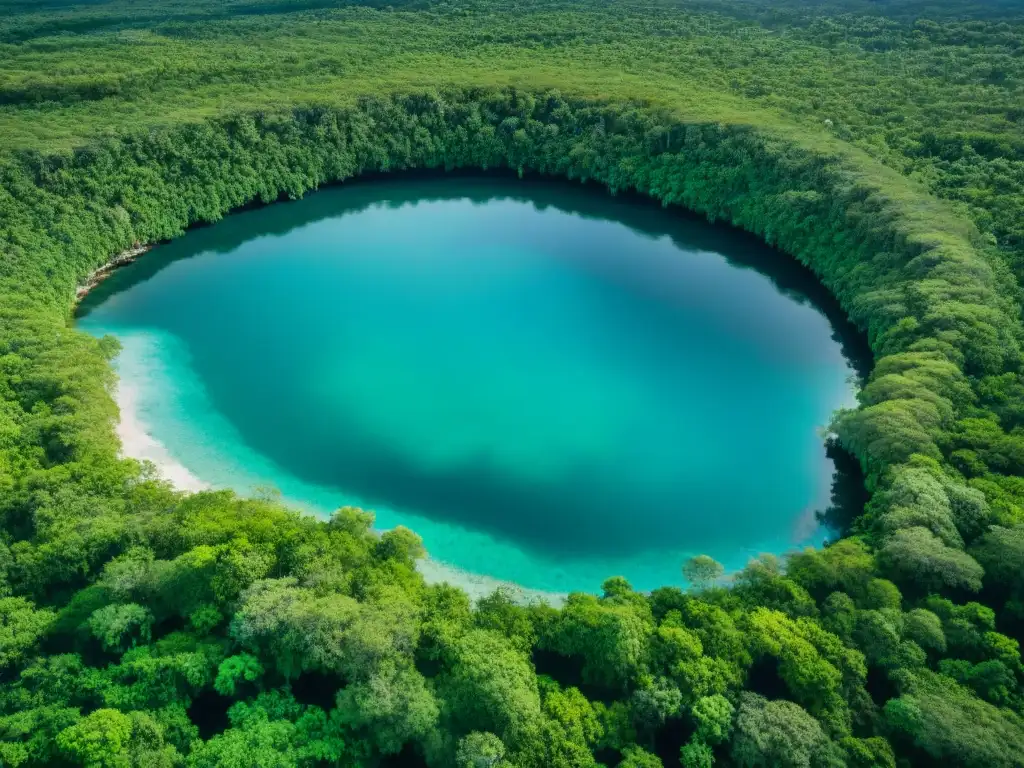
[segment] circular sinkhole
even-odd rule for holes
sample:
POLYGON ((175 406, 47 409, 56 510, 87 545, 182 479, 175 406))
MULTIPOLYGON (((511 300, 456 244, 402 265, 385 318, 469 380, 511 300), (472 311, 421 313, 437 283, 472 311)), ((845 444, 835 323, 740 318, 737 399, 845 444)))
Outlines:
POLYGON ((544 592, 593 591, 610 575, 624 575, 639 590, 681 582, 680 563, 703 552, 736 569, 753 555, 821 542, 825 535, 814 513, 827 508, 835 469, 825 452, 823 430, 835 409, 853 404, 858 338, 814 277, 792 260, 736 230, 569 183, 469 176, 362 181, 331 188, 297 201, 239 213, 159 247, 99 284, 79 305, 79 328, 121 339, 119 400, 126 453, 153 460, 181 486, 278 487, 285 499, 324 513, 346 504, 375 510, 378 528, 406 525, 424 537, 432 575, 485 590, 499 579, 544 592))

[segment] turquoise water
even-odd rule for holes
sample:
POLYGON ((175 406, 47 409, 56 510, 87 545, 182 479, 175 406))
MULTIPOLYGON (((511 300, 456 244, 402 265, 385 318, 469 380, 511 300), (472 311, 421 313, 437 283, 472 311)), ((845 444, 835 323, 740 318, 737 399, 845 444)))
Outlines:
POLYGON ((288 499, 323 512, 348 503, 375 510, 380 529, 404 523, 422 535, 432 558, 461 570, 547 591, 595 590, 608 575, 625 575, 639 589, 681 583, 680 564, 686 556, 705 552, 734 568, 759 551, 779 552, 824 538, 813 513, 827 506, 833 467, 824 452, 821 429, 836 408, 853 402, 851 347, 835 307, 802 269, 747 236, 675 213, 564 184, 455 177, 362 182, 325 190, 300 201, 240 213, 156 249, 102 283, 82 302, 78 325, 94 335, 117 335, 125 345, 117 366, 137 419, 170 456, 206 483, 247 491, 273 485, 288 499))

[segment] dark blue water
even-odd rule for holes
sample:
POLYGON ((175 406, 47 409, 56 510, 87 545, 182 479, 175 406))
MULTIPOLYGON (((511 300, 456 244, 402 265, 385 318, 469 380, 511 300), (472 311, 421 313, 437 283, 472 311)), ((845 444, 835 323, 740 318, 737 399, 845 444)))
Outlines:
POLYGON ((455 178, 358 183, 323 191, 304 200, 238 214, 158 248, 104 282, 82 304, 80 326, 92 333, 118 335, 126 346, 119 362, 125 404, 166 455, 206 482, 242 489, 273 484, 288 498, 324 511, 353 502, 376 510, 380 528, 404 524, 422 534, 432 558, 460 569, 545 590, 596 589, 604 577, 621 573, 642 589, 681 581, 680 564, 686 556, 704 552, 736 568, 750 555, 822 539, 812 513, 826 505, 833 467, 825 457, 821 429, 836 408, 852 402, 851 368, 833 325, 835 310, 801 268, 745 236, 673 213, 562 184, 455 178))

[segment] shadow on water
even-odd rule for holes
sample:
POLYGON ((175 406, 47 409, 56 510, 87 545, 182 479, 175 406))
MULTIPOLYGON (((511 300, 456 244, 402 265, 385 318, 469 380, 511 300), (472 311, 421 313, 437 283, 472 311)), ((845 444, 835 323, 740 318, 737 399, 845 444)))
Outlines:
POLYGON ((857 459, 841 447, 833 438, 826 443, 826 457, 833 462, 835 470, 831 486, 830 503, 825 510, 817 512, 817 520, 833 534, 835 539, 842 538, 850 533, 855 521, 862 513, 870 497, 864 483, 863 471, 857 459))
MULTIPOLYGON (((231 218, 215 226, 198 226, 189 236, 160 246, 126 269, 117 270, 84 298, 77 312, 83 318, 112 295, 146 281, 175 262, 204 254, 230 252, 259 237, 278 237, 319 220, 381 207, 394 209, 418 203, 465 199, 481 205, 498 199, 526 203, 539 211, 551 209, 595 221, 613 220, 648 238, 669 238, 680 250, 713 252, 725 258, 732 267, 755 271, 769 279, 776 290, 794 302, 813 307, 828 320, 831 334, 854 371, 863 378, 870 368, 871 356, 864 337, 846 317, 837 301, 805 266, 749 234, 725 225, 713 225, 681 208, 666 209, 648 197, 633 193, 611 197, 601 186, 533 176, 520 179, 510 172, 436 172, 424 171, 364 178, 344 183, 345 194, 311 194, 300 204, 286 202, 260 207, 259 215, 231 218), (443 183, 456 176, 458 184, 443 183)), ((473 527, 480 522, 473 510, 488 509, 495 532, 520 540, 524 530, 543 530, 547 534, 534 544, 542 549, 544 541, 558 543, 555 555, 565 555, 567 547, 592 556, 611 542, 620 549, 642 550, 651 546, 649 532, 632 524, 627 515, 615 514, 616 499, 598 500, 597 504, 611 506, 603 533, 567 510, 580 506, 577 500, 551 487, 529 487, 510 481, 484 457, 467 472, 463 466, 449 478, 423 472, 384 445, 366 451, 371 439, 354 434, 329 438, 356 446, 342 465, 314 445, 300 447, 289 469, 306 481, 328 486, 386 489, 388 502, 398 507, 436 511, 441 518, 473 527), (608 536, 608 525, 615 527, 615 536, 608 536)), ((830 506, 817 517, 830 531, 844 533, 863 507, 865 496, 858 463, 832 445, 828 453, 835 466, 830 506)), ((246 442, 264 455, 280 442, 272 419, 303 418, 285 403, 279 412, 247 426, 246 442)), ((690 520, 692 535, 710 538, 721 526, 713 514, 690 520)))

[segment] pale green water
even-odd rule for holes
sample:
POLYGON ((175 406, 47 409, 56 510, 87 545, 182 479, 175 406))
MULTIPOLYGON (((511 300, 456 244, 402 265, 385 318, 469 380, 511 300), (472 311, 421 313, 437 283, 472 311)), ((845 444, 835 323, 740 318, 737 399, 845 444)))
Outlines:
POLYGON ((621 574, 643 589, 681 581, 680 564, 686 556, 704 552, 736 568, 753 554, 822 540, 812 512, 827 505, 831 470, 819 432, 835 408, 851 402, 850 367, 827 315, 805 297, 822 291, 796 266, 739 233, 566 185, 456 178, 359 183, 328 190, 300 201, 242 213, 155 250, 100 285, 81 308, 80 326, 93 334, 114 333, 125 343, 118 367, 140 420, 168 454, 205 482, 247 490, 264 483, 280 488, 285 497, 324 511, 353 502, 375 510, 380 528, 404 523, 422 535, 433 558, 469 571, 548 591, 595 590, 606 576, 621 574))

